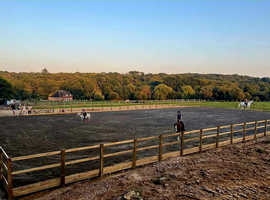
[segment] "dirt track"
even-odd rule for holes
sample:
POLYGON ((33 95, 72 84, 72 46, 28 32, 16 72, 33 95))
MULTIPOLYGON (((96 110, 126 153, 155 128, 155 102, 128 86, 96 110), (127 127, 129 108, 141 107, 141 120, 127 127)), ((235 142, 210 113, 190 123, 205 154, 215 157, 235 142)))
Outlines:
POLYGON ((42 193, 26 198, 27 200, 31 199, 46 200, 69 200, 73 199, 82 200, 122 200, 129 195, 135 197, 130 199, 159 200, 174 200, 178 199, 185 200, 238 200, 245 199, 270 200, 270 139, 268 135, 257 143, 251 142, 244 144, 239 144, 188 156, 175 158, 151 165, 110 177, 105 178, 99 181, 79 183, 48 193, 42 193))

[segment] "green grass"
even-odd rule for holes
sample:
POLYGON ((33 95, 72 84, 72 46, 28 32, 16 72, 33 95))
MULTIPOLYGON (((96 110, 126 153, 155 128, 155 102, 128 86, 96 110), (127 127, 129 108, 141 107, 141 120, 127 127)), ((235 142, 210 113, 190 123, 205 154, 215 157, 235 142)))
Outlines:
POLYGON ((270 102, 255 102, 251 107, 252 109, 266 111, 270 111, 270 102))
MULTIPOLYGON (((123 101, 102 101, 90 102, 88 101, 84 102, 78 101, 74 101, 72 102, 39 102, 35 105, 33 105, 33 109, 51 109, 66 108, 70 108, 72 105, 72 108, 81 108, 86 107, 84 108, 97 107, 111 107, 124 106, 145 105, 163 105, 170 104, 182 106, 208 107, 220 108, 233 109, 238 109, 239 102, 233 102, 211 101, 159 101, 149 101, 139 102, 135 103, 135 102, 126 103, 123 101)), ((256 110, 266 111, 270 111, 270 102, 256 102, 252 104, 251 109, 256 110)))
MULTIPOLYGON (((221 108, 234 109, 239 109, 239 102, 201 102, 200 106, 209 107, 221 108)), ((251 109, 254 110, 266 111, 270 111, 270 102, 255 102, 251 105, 251 109)))
POLYGON ((203 103, 199 106, 209 107, 220 108, 235 109, 239 107, 238 106, 239 102, 213 102, 207 101, 209 102, 201 102, 203 103))

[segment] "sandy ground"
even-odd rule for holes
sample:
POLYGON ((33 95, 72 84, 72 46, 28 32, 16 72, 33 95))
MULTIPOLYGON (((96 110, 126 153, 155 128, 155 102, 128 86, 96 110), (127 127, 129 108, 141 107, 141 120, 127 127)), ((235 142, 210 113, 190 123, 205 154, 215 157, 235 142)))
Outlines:
POLYGON ((0 117, 12 116, 13 115, 12 112, 13 111, 7 110, 0 110, 0 117))
POLYGON ((243 144, 236 144, 218 149, 211 150, 198 154, 174 158, 122 173, 114 176, 109 176, 97 181, 87 181, 75 184, 53 191, 36 194, 22 199, 51 200, 123 200, 127 199, 162 200, 174 200, 178 199, 185 200, 239 200, 243 199, 266 200, 270 200, 270 136, 261 139, 256 143, 250 142, 243 144))

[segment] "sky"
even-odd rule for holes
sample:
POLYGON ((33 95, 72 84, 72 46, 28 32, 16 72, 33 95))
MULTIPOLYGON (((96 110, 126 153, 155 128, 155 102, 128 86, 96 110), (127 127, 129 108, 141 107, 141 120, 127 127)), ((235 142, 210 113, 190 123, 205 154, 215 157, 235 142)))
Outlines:
POLYGON ((75 0, 0 0, 0 71, 29 72, 40 72, 42 68, 47 68, 49 72, 115 72, 124 73, 135 70, 147 73, 208 73, 237 74, 263 77, 270 76, 270 0, 75 0))

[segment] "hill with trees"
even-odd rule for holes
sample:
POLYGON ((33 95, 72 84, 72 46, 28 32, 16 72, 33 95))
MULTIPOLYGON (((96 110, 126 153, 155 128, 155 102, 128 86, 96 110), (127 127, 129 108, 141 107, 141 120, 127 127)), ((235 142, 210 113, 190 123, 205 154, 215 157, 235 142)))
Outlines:
POLYGON ((0 93, 0 98, 10 98, 12 97, 20 99, 47 99, 50 94, 59 89, 70 91, 75 99, 113 100, 128 99, 135 100, 162 99, 173 99, 188 98, 214 100, 227 100, 231 101, 238 100, 242 100, 245 98, 265 101, 270 100, 270 78, 259 78, 247 76, 233 75, 209 74, 166 74, 162 73, 156 74, 145 74, 141 72, 133 71, 125 74, 115 73, 50 73, 44 70, 40 73, 19 73, 0 71, 0 82, 1 86, 0 93))

